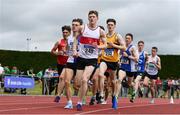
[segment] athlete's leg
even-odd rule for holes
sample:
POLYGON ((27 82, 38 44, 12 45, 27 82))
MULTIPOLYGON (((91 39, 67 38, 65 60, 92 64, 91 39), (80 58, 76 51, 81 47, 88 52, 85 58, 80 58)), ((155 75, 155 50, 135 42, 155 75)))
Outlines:
POLYGON ((74 86, 73 84, 74 90, 76 90, 78 92, 80 87, 82 78, 82 73, 83 75, 84 70, 77 69, 76 74, 74 80, 74 86))
POLYGON ((142 77, 141 75, 138 75, 135 80, 134 88, 135 94, 137 93, 138 89, 140 86, 140 81, 142 77))
POLYGON ((151 85, 150 86, 152 98, 155 98, 155 81, 157 80, 151 79, 151 85))
MULTIPOLYGON (((98 74, 99 76, 99 68, 96 68, 95 72, 92 78, 93 83, 92 90, 92 95, 93 95, 91 99, 89 104, 92 105, 94 105, 96 98, 96 94, 98 93, 99 87, 98 89, 99 85, 98 83, 99 81, 98 77, 99 79, 98 74)), ((97 98, 98 98, 98 97, 97 96, 97 98)))
POLYGON ((126 72, 122 70, 119 70, 118 72, 118 76, 117 85, 118 83, 117 88, 119 90, 116 90, 120 92, 121 91, 122 83, 123 80, 126 76, 126 72))
POLYGON ((60 96, 63 92, 65 85, 64 79, 65 73, 65 68, 64 68, 61 73, 59 77, 59 81, 58 85, 57 94, 54 100, 54 102, 59 102, 60 98, 60 96))
POLYGON ((65 85, 64 79, 65 73, 65 68, 64 68, 59 78, 58 89, 57 93, 58 91, 57 95, 60 96, 63 92, 65 85))
POLYGON ((71 101, 71 86, 70 88, 71 82, 72 77, 73 79, 74 70, 70 69, 71 68, 66 68, 65 72, 65 76, 66 74, 64 81, 65 79, 65 84, 66 92, 67 100, 70 101, 71 101))
POLYGON ((103 97, 104 97, 104 85, 105 75, 104 74, 107 69, 107 64, 105 62, 101 62, 100 64, 99 71, 99 84, 100 96, 103 97))
POLYGON ((86 66, 83 73, 81 82, 80 91, 79 100, 79 104, 83 105, 82 104, 82 101, 84 96, 86 95, 87 87, 87 83, 94 69, 94 66, 86 66))
POLYGON ((111 76, 112 86, 112 95, 118 97, 119 93, 118 89, 119 91, 119 88, 117 86, 117 82, 118 82, 117 78, 116 74, 117 76, 116 72, 118 71, 114 70, 116 71, 111 71, 110 78, 111 76))

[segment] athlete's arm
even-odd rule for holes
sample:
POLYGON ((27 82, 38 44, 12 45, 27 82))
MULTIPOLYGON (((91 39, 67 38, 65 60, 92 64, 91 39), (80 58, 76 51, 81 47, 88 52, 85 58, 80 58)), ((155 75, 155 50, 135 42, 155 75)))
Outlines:
MULTIPOLYGON (((77 57, 78 55, 77 49, 78 45, 78 34, 75 39, 74 37, 73 48, 73 56, 77 57)), ((84 30, 84 25, 83 25, 79 27, 79 29, 78 33, 82 34, 84 30)))
POLYGON ((158 62, 153 64, 155 64, 155 66, 159 69, 157 70, 161 70, 161 61, 159 56, 158 58, 158 62))
POLYGON ((98 49, 102 49, 107 48, 106 34, 105 34, 104 30, 100 29, 100 38, 103 44, 102 45, 98 45, 97 47, 98 49))
POLYGON ((149 61, 148 60, 148 52, 145 51, 145 62, 149 61))
POLYGON ((124 42, 123 37, 120 34, 117 34, 117 42, 118 42, 118 44, 115 44, 113 42, 112 47, 125 51, 126 50, 125 42, 124 42), (118 45, 119 44, 119 45, 118 45))
POLYGON ((63 51, 59 51, 59 52, 56 51, 58 47, 59 43, 60 42, 56 42, 52 49, 51 50, 51 54, 56 55, 54 56, 63 55, 63 51))
POLYGON ((131 49, 131 54, 133 55, 128 56, 128 58, 136 62, 138 62, 138 55, 137 51, 133 46, 131 49))

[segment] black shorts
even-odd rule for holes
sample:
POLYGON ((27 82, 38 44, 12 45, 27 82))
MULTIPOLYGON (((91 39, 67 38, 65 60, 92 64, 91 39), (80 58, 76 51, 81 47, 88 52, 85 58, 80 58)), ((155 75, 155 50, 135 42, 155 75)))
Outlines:
POLYGON ((105 62, 107 66, 107 68, 113 70, 113 71, 117 70, 118 66, 118 62, 109 62, 102 60, 101 61, 101 62, 105 62))
POLYGON ((150 79, 156 80, 158 76, 158 74, 154 75, 150 75, 146 72, 145 71, 145 76, 146 76, 150 79))
POLYGON ((132 72, 126 71, 126 76, 129 77, 136 77, 137 76, 137 72, 132 72))
POLYGON ((97 63, 97 59, 87 59, 79 57, 77 59, 77 69, 80 70, 84 70, 86 66, 92 66, 96 67, 97 63))
POLYGON ((76 72, 77 64, 75 63, 67 63, 65 67, 65 68, 72 69, 74 73, 75 76, 76 72))
POLYGON ((60 75, 62 71, 65 66, 66 65, 57 64, 58 74, 60 75))
POLYGON ((126 69, 120 68, 119 67, 118 73, 120 69, 121 70, 125 72, 126 72, 126 76, 129 77, 136 77, 137 76, 137 72, 132 72, 124 70, 126 69))
POLYGON ((137 75, 135 76, 143 76, 141 77, 145 76, 145 72, 137 72, 137 75))

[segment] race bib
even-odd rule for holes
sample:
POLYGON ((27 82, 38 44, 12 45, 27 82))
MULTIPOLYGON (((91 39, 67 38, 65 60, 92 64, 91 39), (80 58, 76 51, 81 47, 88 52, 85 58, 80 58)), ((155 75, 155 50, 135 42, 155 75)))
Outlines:
POLYGON ((127 58, 122 58, 121 61, 122 64, 129 64, 129 59, 127 58))
POLYGON ((113 56, 114 54, 114 49, 112 48, 109 48, 105 49, 105 55, 108 56, 113 56))
POLYGON ((94 53, 95 49, 95 47, 87 45, 84 45, 85 53, 88 55, 90 55, 94 53))
POLYGON ((156 66, 152 63, 148 63, 148 68, 151 72, 152 71, 156 69, 156 66))

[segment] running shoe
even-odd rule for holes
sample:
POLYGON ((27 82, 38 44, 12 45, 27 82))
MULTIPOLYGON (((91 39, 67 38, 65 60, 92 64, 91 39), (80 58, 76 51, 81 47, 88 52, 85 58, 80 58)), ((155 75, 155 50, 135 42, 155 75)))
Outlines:
POLYGON ((77 107, 77 111, 82 111, 82 105, 81 104, 77 104, 76 109, 77 107))
POLYGON ((54 100, 54 102, 58 103, 60 100, 60 96, 56 96, 54 100))
POLYGON ((154 99, 153 97, 150 101, 151 104, 154 104, 154 99))
POLYGON ((170 99, 170 104, 174 104, 174 101, 172 95, 170 99))
POLYGON ((73 109, 73 105, 72 102, 68 102, 66 106, 63 108, 68 109, 73 109))
POLYGON ((112 104, 112 108, 117 109, 118 105, 116 96, 113 96, 112 104))
POLYGON ((94 105, 95 103, 95 97, 93 96, 90 101, 89 105, 94 105))

